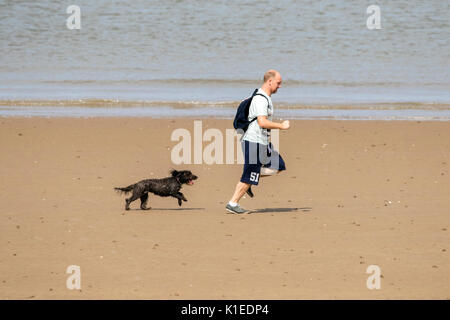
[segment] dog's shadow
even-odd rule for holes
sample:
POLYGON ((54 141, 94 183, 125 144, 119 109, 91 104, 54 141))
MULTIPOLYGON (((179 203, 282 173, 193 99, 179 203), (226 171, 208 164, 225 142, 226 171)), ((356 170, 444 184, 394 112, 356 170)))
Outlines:
POLYGON ((145 212, 160 211, 184 211, 201 210, 205 210, 205 208, 153 208, 153 207, 149 210, 143 210, 139 208, 131 209, 128 211, 141 211, 145 212))
POLYGON ((312 210, 312 208, 310 207, 304 207, 302 208, 268 208, 252 210, 248 212, 248 214, 261 213, 275 213, 292 212, 296 212, 300 210, 303 212, 308 212, 312 210))

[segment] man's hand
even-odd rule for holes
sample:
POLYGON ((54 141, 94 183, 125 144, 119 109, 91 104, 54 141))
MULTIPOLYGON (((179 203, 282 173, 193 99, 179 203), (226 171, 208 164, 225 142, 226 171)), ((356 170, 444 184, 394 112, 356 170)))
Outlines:
POLYGON ((268 129, 280 129, 285 130, 289 129, 290 125, 289 120, 286 120, 281 123, 275 122, 273 122, 267 119, 267 116, 258 116, 257 119, 258 124, 261 128, 268 129))
POLYGON ((284 120, 281 124, 281 129, 286 130, 290 128, 290 125, 289 120, 284 120))

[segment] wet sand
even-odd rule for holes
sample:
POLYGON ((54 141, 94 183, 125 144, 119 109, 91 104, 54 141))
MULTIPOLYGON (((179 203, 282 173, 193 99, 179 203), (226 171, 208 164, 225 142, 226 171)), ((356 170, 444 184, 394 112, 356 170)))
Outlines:
MULTIPOLYGON (((292 130, 280 133, 280 149, 289 170, 275 177, 264 178, 254 190, 255 198, 241 200, 242 207, 254 210, 253 214, 229 215, 224 209, 241 174, 241 165, 174 165, 170 159, 170 150, 178 143, 170 141, 171 132, 178 127, 193 131, 193 119, 157 120, 146 118, 98 118, 92 119, 0 118, 0 203, 0 299, 450 299, 450 224, 450 122, 306 121, 292 121, 292 130), (165 177, 170 168, 191 170, 200 177, 193 186, 184 186, 183 192, 189 201, 179 208, 175 199, 150 196, 151 211, 136 210, 139 203, 133 203, 130 211, 124 211, 124 196, 116 194, 112 187, 125 186, 145 178, 165 177), (77 264, 81 269, 81 290, 68 290, 66 268, 77 264), (370 264, 381 268, 381 290, 369 290, 366 285, 370 264)), ((203 119, 203 128, 231 128, 231 120, 203 119)))

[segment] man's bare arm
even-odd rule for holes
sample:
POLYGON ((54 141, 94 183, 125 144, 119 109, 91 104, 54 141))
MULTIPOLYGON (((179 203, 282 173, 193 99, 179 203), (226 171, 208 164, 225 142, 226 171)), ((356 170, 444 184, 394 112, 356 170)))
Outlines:
POLYGON ((281 123, 273 122, 267 119, 267 116, 258 116, 257 119, 258 124, 261 128, 268 129, 280 129, 285 130, 289 129, 290 125, 288 120, 286 120, 281 123))

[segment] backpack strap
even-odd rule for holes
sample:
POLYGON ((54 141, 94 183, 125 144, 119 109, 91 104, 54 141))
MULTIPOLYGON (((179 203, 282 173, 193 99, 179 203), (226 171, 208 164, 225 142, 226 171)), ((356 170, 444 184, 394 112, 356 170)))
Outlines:
MULTIPOLYGON (((267 100, 268 104, 267 108, 268 107, 269 109, 270 104, 268 98, 264 95, 256 92, 260 89, 255 89, 254 94, 253 92, 252 98, 257 95, 262 96, 267 100)), ((251 121, 250 119, 250 123, 251 123, 257 119, 257 117, 253 118, 251 121)))
POLYGON ((266 99, 268 103, 268 108, 270 106, 268 98, 264 95, 259 93, 256 93, 255 96, 257 95, 262 96, 266 99))
POLYGON ((257 117, 253 118, 253 119, 249 121, 249 124, 256 120, 258 118, 257 117))

